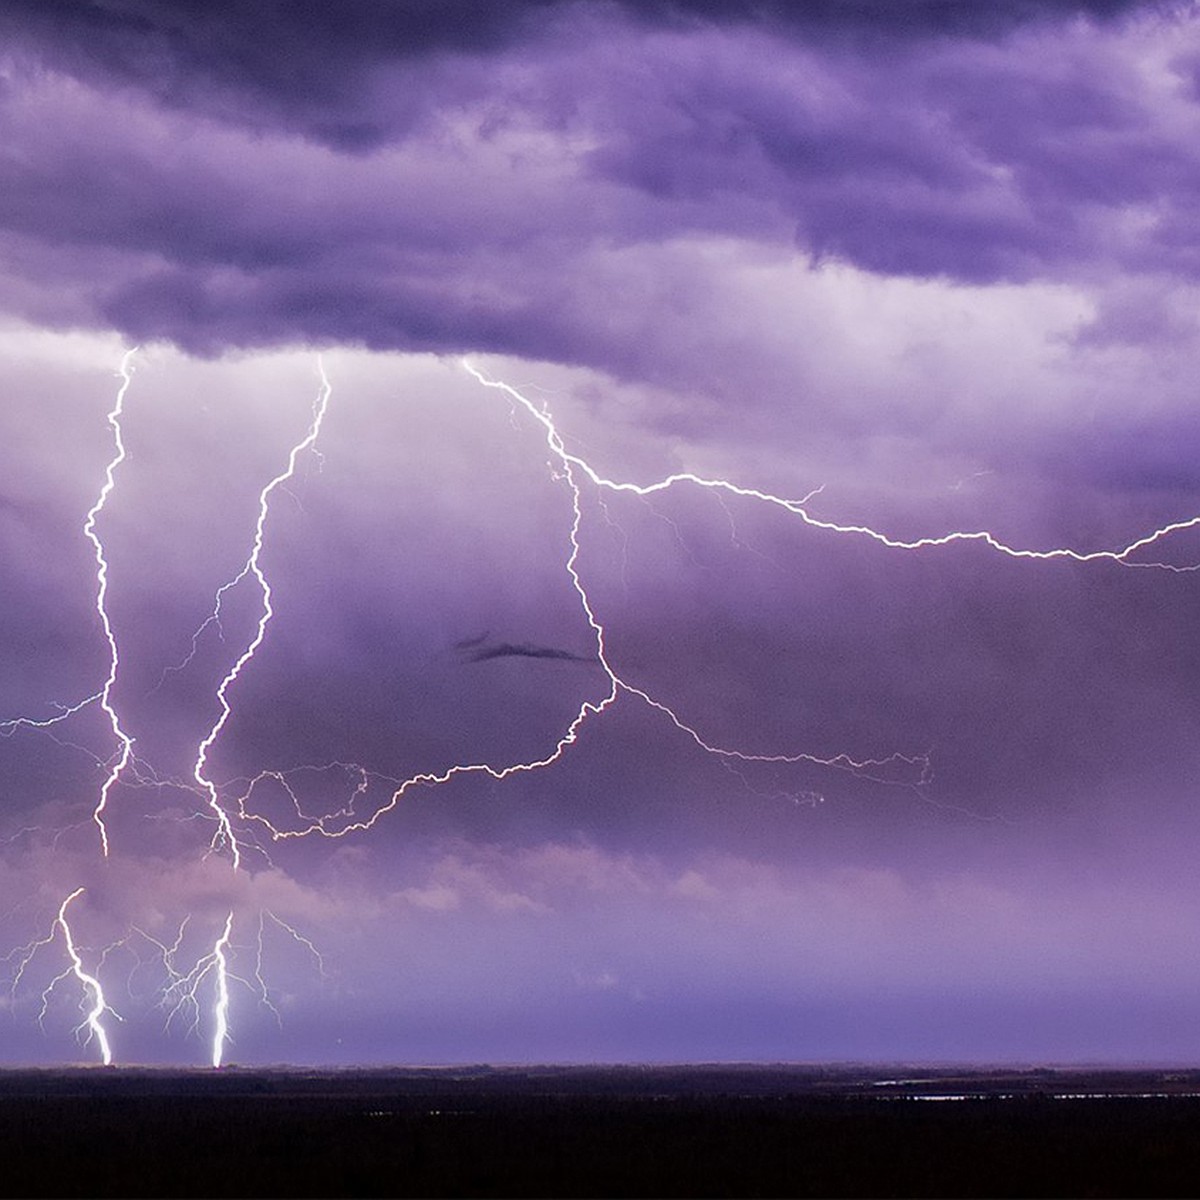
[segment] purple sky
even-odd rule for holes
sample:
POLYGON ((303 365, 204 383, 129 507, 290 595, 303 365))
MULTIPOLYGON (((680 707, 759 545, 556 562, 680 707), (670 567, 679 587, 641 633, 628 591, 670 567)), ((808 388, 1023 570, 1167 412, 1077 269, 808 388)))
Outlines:
POLYGON ((974 541, 908 550, 812 523, 868 527, 895 543, 984 528, 1013 549, 1111 551, 1200 512, 1200 18, 1182 3, 900 0, 453 3, 7 0, 0 21, 0 723, 0 954, 0 1058, 10 1063, 97 1059, 75 1031, 91 1002, 53 919, 66 896, 83 968, 102 982, 116 1061, 207 1062, 217 973, 196 977, 194 1009, 170 976, 200 969, 232 911, 228 1062, 361 1062, 902 1059, 1197 1060, 1200 992, 1198 574, 1200 530, 1175 532, 1123 560, 1016 557, 974 541), (223 599, 223 623, 192 638, 252 549, 260 490, 284 469, 322 394, 321 363, 331 390, 318 442, 271 498, 261 558, 275 609, 259 651, 226 693, 232 709, 208 760, 243 853, 237 872, 192 771, 199 745, 220 716, 217 688, 255 632, 261 596, 249 578, 223 599), (107 607, 121 662, 109 699, 135 749, 109 800, 107 859, 91 814, 119 746, 98 701, 45 729, 28 726, 98 693, 110 669, 85 518, 105 483, 122 354, 137 344, 121 423, 127 454, 95 526, 109 561, 107 607), (611 685, 571 574, 572 482, 578 487, 577 571, 622 689, 550 766, 498 780, 476 774, 418 787, 358 833, 404 780, 474 762, 498 769, 548 758, 584 703, 601 703, 611 685), (608 480, 645 486, 682 472, 799 502, 806 512, 685 482, 644 496, 595 485, 579 462, 608 480), (647 697, 710 745, 749 755, 888 761, 876 769, 709 754, 647 697), (530 401, 479 383, 463 361, 530 401))

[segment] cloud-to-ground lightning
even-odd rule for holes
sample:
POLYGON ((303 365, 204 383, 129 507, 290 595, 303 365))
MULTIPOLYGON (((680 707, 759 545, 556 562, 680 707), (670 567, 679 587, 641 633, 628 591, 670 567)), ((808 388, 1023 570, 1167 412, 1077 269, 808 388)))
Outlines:
POLYGON ((111 792, 128 766, 132 755, 133 740, 123 728, 112 698, 120 667, 118 643, 108 610, 109 566, 103 541, 97 531, 97 523, 116 485, 116 473, 126 458, 122 421, 126 396, 133 379, 132 363, 137 350, 135 346, 123 355, 117 373, 121 381, 112 407, 105 417, 113 439, 113 455, 106 465, 102 484, 96 499, 84 518, 83 535, 91 543, 96 567, 96 591, 94 605, 107 647, 109 660, 106 678, 100 690, 71 705, 56 703, 54 715, 44 718, 23 716, 0 721, 0 736, 9 736, 21 728, 44 730, 64 722, 98 701, 107 718, 118 748, 107 764, 108 769, 91 817, 98 829, 103 855, 109 855, 109 842, 105 816, 111 792))
POLYGON ((101 1019, 109 1009, 99 980, 85 970, 67 918, 67 908, 86 889, 79 887, 62 902, 57 915, 57 925, 62 931, 73 972, 91 999, 91 1005, 86 1014, 85 1021, 90 1037, 94 1036, 98 1044, 104 1065, 111 1065, 112 1053, 108 1037, 101 1019))
POLYGON ((105 1014, 116 1015, 108 1005, 99 978, 86 970, 67 915, 68 908, 86 890, 81 886, 73 890, 61 903, 48 933, 8 956, 17 959, 17 966, 12 979, 11 990, 14 995, 26 971, 40 950, 51 945, 61 933, 70 965, 54 977, 42 991, 39 1024, 44 1020, 52 993, 60 983, 73 975, 81 986, 83 994, 82 1005, 85 1016, 75 1032, 83 1036, 85 1045, 95 1040, 100 1051, 101 1060, 106 1066, 112 1063, 111 1045, 103 1021, 105 1014))
MULTIPOLYGON (((319 359, 320 388, 305 436, 290 448, 285 467, 260 490, 252 548, 240 572, 218 590, 214 610, 206 623, 220 620, 220 606, 228 592, 252 576, 261 595, 260 613, 249 641, 216 689, 220 713, 199 745, 191 774, 218 825, 210 846, 228 850, 234 871, 242 866, 241 849, 214 782, 207 775, 208 755, 231 713, 228 692, 261 645, 274 612, 271 586, 261 562, 272 495, 294 477, 301 454, 315 446, 332 389, 319 359)), ((122 425, 126 393, 132 381, 133 349, 124 354, 119 369, 121 385, 107 419, 114 439, 114 453, 106 467, 103 484, 85 518, 84 531, 95 555, 97 588, 95 606, 109 651, 109 668, 103 689, 45 719, 22 717, 3 722, 0 731, 7 735, 22 727, 41 729, 60 723, 98 701, 120 746, 107 767, 107 774, 92 816, 99 830, 103 855, 107 858, 110 848, 105 813, 111 792, 131 763, 133 740, 125 731, 111 696, 120 672, 119 642, 108 609, 109 561, 96 525, 116 485, 117 470, 127 458, 122 425)), ((167 979, 161 996, 170 1022, 183 1006, 192 1009, 198 1024, 201 982, 211 977, 213 986, 211 1063, 220 1066, 229 1037, 230 981, 241 977, 231 975, 229 954, 235 913, 230 910, 210 951, 186 971, 176 965, 187 921, 171 946, 135 927, 105 953, 139 935, 156 947, 167 979)), ((42 1015, 54 988, 73 974, 84 988, 89 1007, 83 1025, 89 1041, 95 1038, 106 1065, 112 1061, 111 1046, 101 1018, 113 1011, 107 1004, 98 976, 86 971, 67 918, 67 909, 85 890, 77 887, 62 904, 49 934, 18 951, 12 986, 16 991, 32 958, 61 933, 71 965, 52 980, 43 994, 42 1015)), ((271 920, 314 956, 324 975, 324 965, 314 944, 288 923, 270 912, 271 920)), ((272 1008, 261 973, 262 933, 260 914, 259 954, 254 985, 247 983, 272 1008)))
MULTIPOLYGON (((262 644, 274 612, 271 585, 260 564, 272 495, 294 477, 300 455, 313 448, 319 436, 331 393, 331 387, 322 361, 318 359, 321 387, 313 407, 311 422, 304 437, 291 447, 284 469, 274 476, 260 491, 252 546, 247 560, 236 576, 218 591, 211 620, 219 620, 221 602, 225 594, 249 576, 254 577, 260 591, 261 609, 251 639, 220 682, 216 694, 220 709, 217 719, 199 744, 192 774, 205 796, 218 824, 211 844, 213 850, 228 849, 234 871, 241 867, 242 851, 229 816, 221 802, 218 788, 207 772, 209 753, 232 713, 228 692, 262 644)), ((229 1019, 229 985, 227 952, 234 914, 231 910, 222 932, 213 947, 211 962, 216 979, 212 1065, 220 1067, 228 1035, 229 1019)))
POLYGON ((229 976, 227 951, 232 930, 233 916, 232 910, 227 916, 223 929, 214 946, 213 955, 216 985, 216 998, 214 1004, 214 1028, 212 1044, 211 1063, 214 1068, 219 1068, 222 1064, 225 1048, 229 1035, 229 976))
MULTIPOLYGON (((273 498, 296 474, 301 455, 316 448, 333 389, 323 364, 319 362, 320 386, 304 436, 291 447, 284 467, 259 490, 251 549, 237 574, 218 589, 211 614, 192 639, 192 654, 206 625, 220 622, 223 604, 231 591, 252 578, 260 600, 252 634, 216 687, 217 716, 197 744, 189 787, 204 799, 203 811, 217 824, 207 853, 227 854, 233 871, 244 870, 244 852, 258 829, 266 842, 314 837, 339 838, 369 830, 416 788, 440 786, 460 777, 481 775, 499 781, 553 767, 577 741, 585 725, 613 708, 623 696, 665 719, 698 749, 732 769, 742 764, 815 765, 886 783, 926 784, 930 777, 929 754, 897 752, 880 758, 839 753, 825 757, 802 750, 762 750, 723 745, 658 696, 610 657, 605 619, 588 585, 583 563, 585 524, 594 506, 598 518, 613 523, 604 499, 617 493, 645 499, 675 488, 699 488, 725 500, 772 506, 791 514, 805 525, 831 535, 863 538, 890 551, 923 552, 974 543, 1010 558, 1026 561, 1064 560, 1180 572, 1197 570, 1197 566, 1138 560, 1138 554, 1179 532, 1200 527, 1200 516, 1174 521, 1115 550, 1029 549, 1010 545, 987 530, 962 530, 905 540, 861 524, 841 523, 814 515, 810 509, 819 487, 796 500, 724 479, 679 471, 646 484, 610 478, 570 449, 549 409, 466 362, 465 368, 481 386, 507 396, 517 417, 534 422, 544 435, 554 485, 563 487, 571 516, 563 513, 563 567, 590 637, 598 684, 543 753, 513 761, 467 761, 400 780, 386 778, 355 762, 265 770, 249 779, 219 785, 210 768, 211 751, 235 714, 232 696, 239 678, 263 648, 275 609, 275 595, 263 563, 273 498), (353 781, 352 795, 339 809, 325 804, 316 816, 302 804, 290 778, 301 771, 336 771, 353 781), (275 822, 259 811, 255 791, 269 784, 278 785, 293 803, 295 823, 275 822), (387 781, 389 795, 367 809, 364 798, 374 782, 387 781)), ((230 1040, 231 981, 241 982, 273 1011, 262 966, 264 914, 313 955, 324 976, 324 965, 314 944, 274 913, 259 912, 256 962, 249 978, 235 973, 234 926, 243 922, 240 910, 230 907, 207 951, 187 970, 178 965, 185 930, 171 944, 134 929, 157 948, 168 980, 161 992, 169 1026, 180 1013, 198 1031, 202 1009, 211 1013, 210 1063, 219 1068, 230 1040)), ((120 364, 121 387, 108 417, 115 448, 99 494, 83 525, 96 557, 96 608, 109 649, 109 671, 102 691, 42 722, 27 717, 0 725, 0 731, 56 723, 98 700, 119 743, 93 814, 105 857, 110 849, 104 816, 110 795, 133 759, 133 740, 124 730, 112 697, 119 673, 118 639, 107 609, 109 565, 97 525, 126 454, 121 424, 132 373, 130 350, 120 364)), ((68 908, 84 891, 77 887, 61 905, 51 934, 22 949, 14 987, 34 954, 62 934, 70 964, 46 990, 73 976, 84 990, 88 1013, 79 1029, 95 1040, 106 1063, 113 1057, 103 1019, 111 1013, 96 972, 86 971, 67 918, 68 908)), ((487 636, 464 643, 473 658, 524 657, 580 661, 583 656, 529 643, 502 642, 480 649, 487 636)))

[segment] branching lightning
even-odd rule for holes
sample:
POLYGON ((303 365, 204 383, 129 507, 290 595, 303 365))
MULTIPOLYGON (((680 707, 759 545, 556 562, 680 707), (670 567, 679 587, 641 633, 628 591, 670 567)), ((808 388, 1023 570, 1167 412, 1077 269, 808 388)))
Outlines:
POLYGON ((81 887, 71 893, 60 906, 56 919, 64 937, 73 972, 93 1001, 84 1021, 89 1033, 89 1039, 94 1036, 98 1044, 104 1065, 111 1065, 112 1055, 109 1040, 101 1019, 109 1009, 99 980, 86 972, 67 919, 67 908, 85 889, 81 887))
POLYGON ((259 824, 274 841, 315 836, 338 838, 370 829, 414 788, 443 785, 458 777, 483 774, 497 781, 553 766, 576 741, 585 722, 609 709, 624 692, 662 715, 704 752, 728 763, 809 764, 849 771, 862 777, 886 782, 888 768, 906 767, 916 774, 911 782, 920 785, 929 781, 929 755, 896 753, 883 758, 856 758, 844 753, 826 757, 807 752, 757 753, 713 743, 662 700, 617 672, 608 655, 603 627, 579 570, 584 505, 582 484, 589 483, 600 492, 625 493, 644 498, 684 485, 781 508, 813 528, 837 535, 863 537, 893 550, 914 552, 948 547, 958 543, 978 543, 1012 559, 1044 561, 1066 559, 1081 563, 1108 561, 1127 567, 1150 567, 1178 573, 1195 570, 1200 564, 1183 566, 1165 563, 1130 562, 1131 555, 1177 532, 1200 526, 1200 516, 1173 522, 1119 549, 1083 552, 1068 548, 1037 550, 1011 546, 987 530, 961 531, 909 540, 896 538, 864 525, 839 523, 814 516, 807 505, 822 491, 819 487, 794 500, 725 480, 679 471, 647 485, 615 480, 602 475, 587 460, 569 451, 550 413, 507 383, 490 378, 466 361, 463 367, 484 387, 500 391, 541 426, 555 464, 555 476, 569 488, 572 515, 568 533, 569 550, 564 565, 594 639, 596 659, 606 675, 607 687, 602 696, 584 701, 560 738, 545 756, 501 765, 486 762, 458 763, 440 772, 420 772, 399 783, 388 800, 366 817, 351 818, 349 806, 325 816, 303 821, 295 828, 281 829, 248 805, 254 789, 268 774, 280 780, 277 771, 257 776, 235 801, 239 820, 259 824))
MULTIPOLYGON (((126 394, 131 383, 133 349, 124 354, 118 371, 122 382, 107 420, 113 435, 114 455, 107 465, 101 490, 85 519, 83 530, 95 554, 97 589, 95 605, 109 650, 109 671, 101 691, 44 719, 22 717, 0 722, 0 736, 9 736, 19 728, 48 729, 99 701, 120 747, 110 763, 92 818, 100 833, 103 856, 108 858, 110 847, 105 815, 111 792, 131 763, 133 740, 124 730, 111 696, 120 671, 119 645, 107 607, 109 564, 96 524, 115 487, 117 471, 126 458, 122 424, 126 394)), ((240 573, 218 590, 213 612, 193 638, 192 649, 208 623, 220 623, 221 605, 227 593, 252 575, 261 593, 261 611, 252 637, 216 690, 221 713, 199 746, 192 774, 218 824, 211 849, 229 849, 233 869, 241 868, 241 850, 214 783, 207 774, 208 755, 231 713, 228 691, 263 642, 273 613, 271 585, 260 564, 272 494, 294 477, 300 454, 314 447, 332 391, 322 363, 318 362, 322 385, 306 436, 291 448, 285 468, 261 490, 252 549, 240 573)), ((211 1063, 220 1066, 229 1037, 230 980, 231 975, 229 953, 235 913, 230 911, 213 946, 190 970, 181 971, 176 964, 187 923, 182 924, 174 944, 168 945, 135 926, 130 931, 155 946, 168 979, 161 999, 168 1012, 168 1026, 183 1006, 193 1009, 193 1028, 199 1019, 198 988, 211 974, 214 989, 211 1063)), ((82 984, 89 1007, 80 1029, 99 1044, 104 1064, 112 1063, 111 1045, 101 1018, 115 1012, 107 1005, 99 979, 86 971, 67 918, 67 908, 85 891, 81 886, 64 899, 49 933, 8 956, 17 960, 11 988, 15 994, 32 959, 61 932, 71 966, 53 978, 42 994, 41 1021, 54 989, 72 974, 82 984)), ((314 957, 324 977, 324 962, 312 942, 272 912, 269 917, 314 957)), ((262 976, 262 915, 255 980, 261 1000, 272 1009, 262 976)), ((104 950, 100 962, 117 947, 128 944, 128 936, 104 950)))
MULTIPOLYGON (((235 577, 218 590, 213 612, 207 620, 219 622, 221 603, 226 593, 250 576, 257 582, 261 597, 261 610, 252 638, 221 681, 216 693, 220 708, 219 716, 199 745, 192 776, 207 798, 208 804, 218 823, 211 845, 212 850, 228 849, 234 871, 241 868, 242 851, 228 814, 222 804, 217 786, 207 772, 209 752, 221 733, 232 712, 227 693, 263 643, 268 625, 274 613, 271 585, 260 564, 272 495, 294 477, 301 454, 313 448, 319 436, 332 390, 322 360, 317 360, 322 385, 314 405, 312 419, 304 437, 291 448, 285 468, 268 482, 259 493, 257 517, 251 551, 243 567, 235 577)), ((228 1036, 229 1020, 229 981, 227 952, 234 914, 231 910, 212 952, 210 963, 217 979, 211 1065, 220 1067, 228 1036)), ((192 640, 194 650, 199 631, 192 640)))
MULTIPOLYGON (((741 764, 815 765, 886 783, 924 784, 930 779, 930 755, 897 753, 877 758, 841 753, 826 757, 800 750, 762 752, 724 745, 707 735, 611 660, 604 620, 588 587, 582 563, 585 512, 613 524, 605 501, 614 494, 647 498, 679 487, 713 492, 735 530, 728 501, 748 502, 780 509, 812 529, 835 536, 865 539, 890 551, 923 552, 974 543, 1011 559, 1042 562, 1054 560, 1189 572, 1200 566, 1144 560, 1140 554, 1179 532, 1200 528, 1200 516, 1174 521, 1118 549, 1081 551, 1069 548, 1029 549, 1010 545, 987 530, 959 530, 907 540, 861 524, 841 523, 814 515, 811 507, 821 488, 794 500, 720 478, 679 471, 647 484, 609 478, 568 447, 549 410, 466 362, 463 366, 482 387, 507 396, 516 420, 532 420, 544 435, 554 484, 564 487, 571 518, 564 517, 563 566, 604 678, 596 693, 583 700, 555 741, 536 755, 516 761, 470 761, 390 780, 358 764, 338 762, 264 771, 247 780, 220 786, 211 773, 210 754, 232 717, 236 682, 263 647, 275 611, 274 594, 262 561, 273 497, 295 478, 301 455, 315 451, 333 388, 319 360, 320 386, 305 435, 291 447, 285 466, 259 491, 252 546, 239 572, 217 590, 211 612, 193 636, 189 655, 174 670, 185 668, 197 652, 198 640, 210 623, 221 629, 222 607, 232 591, 251 578, 259 596, 259 611, 251 636, 216 687, 217 716, 197 745, 188 788, 204 800, 199 812, 216 825, 206 853, 227 856, 233 871, 243 871, 246 846, 262 849, 252 834, 257 831, 264 842, 316 837, 339 838, 369 830, 416 788, 441 786, 461 777, 484 776, 496 781, 553 767, 577 741, 584 726, 621 702, 644 705, 702 751, 734 770, 741 764), (349 797, 341 806, 323 805, 319 814, 308 811, 291 779, 300 772, 337 772, 347 777, 349 797), (277 824, 260 811, 256 791, 277 786, 290 801, 296 819, 277 824), (376 783, 387 781, 387 798, 368 807, 365 797, 376 783)), ((230 907, 211 946, 189 968, 179 966, 187 919, 173 941, 159 939, 135 926, 128 935, 154 947, 167 981, 160 993, 168 1029, 176 1019, 198 1031, 203 1011, 211 1012, 211 1065, 220 1068, 230 1041, 231 982, 243 983, 278 1018, 263 972, 264 923, 268 918, 310 954, 324 977, 326 967, 315 944, 270 910, 259 911, 254 969, 235 974, 243 950, 232 942, 235 920, 244 929, 240 910, 230 907)), ((135 350, 120 361, 121 386, 107 418, 115 446, 99 495, 86 516, 83 529, 96 560, 96 608, 109 650, 109 671, 101 691, 44 719, 24 717, 0 723, 0 737, 22 728, 46 729, 98 701, 118 742, 92 815, 106 859, 110 850, 105 815, 112 791, 132 763, 134 739, 124 731, 112 696, 119 674, 118 640, 107 609, 109 566, 97 526, 125 457, 122 420, 135 350)), ((62 935, 70 965, 45 988, 42 1014, 55 987, 73 977, 83 990, 86 1013, 77 1032, 96 1042, 106 1065, 112 1058, 104 1019, 118 1016, 108 1004, 98 978, 107 950, 93 973, 87 972, 67 918, 68 908, 85 890, 77 887, 63 902, 49 933, 8 956, 17 961, 14 992, 35 955, 62 935)))
POLYGON ((109 841, 104 815, 112 788, 117 783, 129 762, 134 741, 122 728, 119 717, 111 702, 111 693, 118 676, 119 660, 118 646, 106 605, 109 568, 102 541, 96 531, 96 522, 114 488, 116 469, 124 462, 126 455, 121 422, 126 394, 132 381, 132 360, 137 348, 133 348, 123 356, 119 370, 122 381, 114 406, 107 418, 113 435, 115 455, 106 468, 104 483, 96 501, 87 514, 83 532, 93 546, 97 567, 96 609, 101 622, 110 653, 109 672, 100 696, 100 704, 109 720, 114 737, 118 739, 119 749, 103 785, 92 816, 99 830, 104 857, 109 854, 109 841))
POLYGON ((84 1019, 76 1029, 76 1035, 83 1036, 85 1046, 96 1040, 104 1065, 112 1065, 111 1047, 102 1019, 107 1014, 118 1016, 109 1006, 98 978, 86 971, 67 916, 68 907, 86 890, 79 886, 63 900, 47 934, 7 956, 18 961, 11 985, 11 995, 15 996, 25 973, 40 950, 52 944, 61 932, 71 966, 51 979, 42 992, 38 1023, 43 1023, 53 993, 59 984, 73 975, 83 990, 84 1019))
POLYGON ((289 454, 286 467, 261 490, 258 500, 258 513, 251 552, 241 571, 218 591, 214 611, 208 620, 219 620, 220 606, 225 593, 249 575, 253 576, 261 592, 261 612, 252 638, 216 689, 221 714, 199 745, 192 776, 205 794, 219 826, 212 842, 214 851, 224 847, 230 851, 234 870, 241 866, 241 849, 227 813, 221 805, 217 787, 207 774, 208 755, 232 713, 227 693, 262 644, 269 622, 274 614, 271 585, 261 566, 261 555, 265 538, 265 530, 272 494, 294 476, 300 455, 314 445, 320 433, 331 392, 331 387, 322 362, 318 361, 322 387, 314 406, 312 421, 304 438, 293 446, 289 454))
POLYGON ((1130 556, 1177 532, 1200 527, 1200 515, 1167 524, 1117 550, 1079 551, 1067 547, 1042 550, 1012 547, 987 530, 957 531, 909 540, 895 538, 865 525, 840 523, 813 516, 805 506, 823 490, 818 487, 797 501, 718 478, 709 478, 689 472, 676 472, 650 484, 615 481, 600 474, 584 459, 567 451, 551 416, 509 384, 489 378, 467 361, 463 367, 483 386, 502 391, 545 428, 550 448, 567 469, 577 469, 599 489, 628 493, 645 498, 685 484, 779 507, 800 518, 805 525, 832 533, 865 537, 891 549, 913 551, 975 541, 1012 558, 1038 560, 1068 559, 1081 563, 1109 560, 1125 566, 1142 566, 1177 572, 1197 571, 1200 564, 1181 566, 1157 562, 1129 563, 1130 556))

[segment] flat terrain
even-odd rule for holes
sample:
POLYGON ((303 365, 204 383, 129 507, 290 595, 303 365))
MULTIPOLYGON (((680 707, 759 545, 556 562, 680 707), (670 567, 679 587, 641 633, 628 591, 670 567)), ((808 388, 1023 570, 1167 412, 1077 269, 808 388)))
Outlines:
POLYGON ((695 1066, 691 1067, 454 1068, 330 1071, 224 1069, 218 1072, 145 1069, 9 1070, 0 1073, 0 1192, 35 1196, 1189 1196, 1200 1186, 1200 1070, 958 1070, 911 1067, 695 1066))

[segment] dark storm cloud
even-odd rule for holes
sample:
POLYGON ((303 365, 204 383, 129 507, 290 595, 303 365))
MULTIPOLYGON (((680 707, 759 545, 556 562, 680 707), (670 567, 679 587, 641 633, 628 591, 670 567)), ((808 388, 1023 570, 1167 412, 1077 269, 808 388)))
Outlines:
POLYGON ((653 25, 698 22, 762 24, 799 31, 874 30, 893 35, 992 35, 1023 23, 1082 15, 1102 19, 1142 9, 1173 11, 1187 6, 1170 0, 968 0, 780 0, 618 0, 612 4, 582 4, 574 0, 511 0, 483 6, 471 0, 346 0, 334 6, 315 0, 266 0, 249 6, 237 0, 62 0, 51 8, 35 0, 10 0, 0 25, 10 37, 25 37, 71 66, 89 65, 117 76, 154 84, 167 99, 184 75, 193 73, 242 84, 266 94, 301 95, 306 82, 336 96, 345 90, 345 73, 390 58, 415 58, 442 51, 487 51, 534 32, 537 22, 569 11, 615 9, 653 25))
POLYGON ((554 0, 510 0, 503 4, 479 4, 469 0, 344 0, 336 5, 313 0, 279 0, 250 4, 229 0, 123 0, 122 4, 72 0, 48 6, 35 0, 12 0, 0 14, 0 32, 10 44, 23 45, 54 67, 87 78, 137 86, 168 106, 212 113, 251 124, 291 128, 348 150, 366 149, 405 129, 420 103, 383 115, 361 102, 378 66, 448 54, 483 55, 562 26, 582 13, 615 12, 648 28, 705 25, 753 25, 807 38, 838 36, 916 39, 933 36, 995 37, 1020 24, 1083 15, 1103 19, 1144 8, 1179 8, 1158 0, 1010 0, 982 5, 972 0, 825 0, 800 5, 782 0, 619 0, 612 4, 584 4, 554 0))
MULTIPOLYGON (((1154 270, 1193 278, 1200 270, 1194 220, 1200 176, 1184 46, 1150 71, 1118 33, 1084 23, 1047 31, 1033 24, 994 42, 943 36, 918 55, 907 42, 814 45, 745 26, 648 28, 605 12, 469 59, 412 53, 451 37, 453 22, 437 23, 410 45, 400 34, 421 10, 389 7, 376 35, 365 37, 372 7, 315 9, 310 26, 285 22, 273 41, 250 25, 260 7, 68 9, 51 60, 92 82, 14 71, 0 105, 5 187, 0 194, 0 252, 8 265, 7 304, 39 319, 114 326, 136 341, 165 337, 197 352, 294 341, 355 342, 378 348, 497 351, 601 367, 617 375, 645 378, 662 357, 655 331, 675 319, 691 324, 720 283, 678 249, 689 240, 724 238, 817 262, 842 261, 875 273, 986 283, 1154 270), (311 119, 340 121, 352 110, 381 134, 367 154, 290 136, 311 119), (79 57, 92 20, 96 56, 170 104, 165 112, 132 87, 96 91, 99 74, 79 57), (273 110, 248 108, 215 80, 226 63, 238 88, 273 88, 273 110), (306 71, 319 46, 371 71, 306 71), (111 37, 125 49, 108 57, 98 50, 111 37), (272 72, 257 64, 273 45, 272 72)), ((911 8, 929 28, 950 8, 911 8)), ((499 38, 500 17, 487 17, 476 39, 499 38)), ((20 6, 6 11, 14 27, 34 18, 20 6)))
MULTIPOLYGON (((812 513, 912 537, 986 525, 1020 546, 1114 546, 1196 510, 1194 398, 1200 161, 1193 24, 1169 25, 1124 5, 913 3, 567 5, 117 3, 4 6, 11 63, 0 93, 0 305, 49 326, 99 326, 204 352, 202 361, 153 345, 136 354, 124 425, 129 451, 101 517, 121 665, 114 696, 143 766, 113 797, 113 869, 98 868, 91 811, 114 738, 98 705, 61 729, 4 738, 3 913, 36 892, 46 920, 81 881, 80 940, 114 986, 140 968, 128 949, 99 952, 133 923, 168 945, 188 909, 210 927, 237 906, 237 973, 255 980, 253 911, 265 906, 333 950, 360 997, 323 995, 289 1056, 329 1056, 331 1029, 346 1027, 358 1058, 500 1052, 461 1040, 508 994, 534 1024, 580 993, 623 996, 608 1025, 641 1031, 611 1054, 996 1053, 996 1040, 952 1038, 988 1021, 968 1004, 919 1043, 888 1035, 900 979, 913 1029, 963 995, 1027 996, 1050 981, 1169 980, 1196 920, 1186 880, 1197 757, 1196 575, 1008 558, 973 542, 909 553, 810 526, 776 507, 685 485, 649 496, 571 487, 536 412, 544 401, 570 447, 616 479, 644 481, 687 469, 794 496, 825 482, 812 513), (299 342, 447 351, 489 349, 546 361, 486 364, 531 397, 529 411, 445 361, 333 349, 322 357, 333 395, 318 449, 271 502, 263 546, 275 613, 212 750, 213 777, 246 819, 294 830, 322 812, 339 828, 420 779, 367 836, 271 842, 274 867, 231 876, 211 847, 203 797, 185 787, 227 671, 261 611, 252 580, 222 600, 222 625, 192 637, 252 545, 260 492, 312 419, 313 355, 225 356, 228 348, 299 342), (727 1034, 760 1026, 744 996, 801 996, 855 1013, 853 1034, 824 1042, 792 1008, 751 1045, 727 1034), (721 1015, 711 1040, 663 1040, 644 1019, 647 998, 673 1027, 702 1005, 721 1015), (860 773, 819 766, 809 757, 921 755, 932 747, 932 780, 896 762, 860 773), (600 713, 607 680, 591 654, 597 620, 627 691, 600 713), (1100 872, 1158 841, 1174 850, 1113 880, 1100 872), (450 1005, 453 1044, 414 1032, 450 1005), (367 1010, 394 1040, 371 1044, 367 1010)), ((54 712, 102 687, 108 664, 84 519, 104 478, 119 339, 65 336, 9 329, 0 443, 7 498, 46 529, 0 517, 6 567, 0 715, 54 712)), ((557 1045, 527 1040, 519 1054, 596 1054, 589 1020, 557 1045)), ((251 1028, 258 1000, 238 993, 238 1044, 273 1053, 251 1028)), ((51 1028, 77 1025, 77 993, 66 975, 51 1028)), ((315 986, 305 953, 280 995, 315 986)), ((20 992, 33 1043, 41 983, 20 992)), ((1164 1046, 1154 1020, 1136 1019, 1148 1051, 1164 1046)), ((18 911, 7 944, 39 936, 18 911)), ((65 966, 52 947, 34 964, 50 978, 65 966)))
POLYGON ((342 147, 357 148, 377 143, 390 132, 387 126, 361 113, 356 96, 372 68, 383 62, 418 58, 441 51, 483 52, 518 37, 531 18, 553 6, 553 0, 527 0, 511 5, 480 5, 468 0, 356 0, 335 4, 299 0, 249 4, 234 0, 138 0, 114 6, 77 0, 53 6, 19 2, 4 6, 0 27, 10 40, 33 50, 51 66, 85 78, 134 85, 171 107, 211 112, 257 124, 293 127, 342 147))

